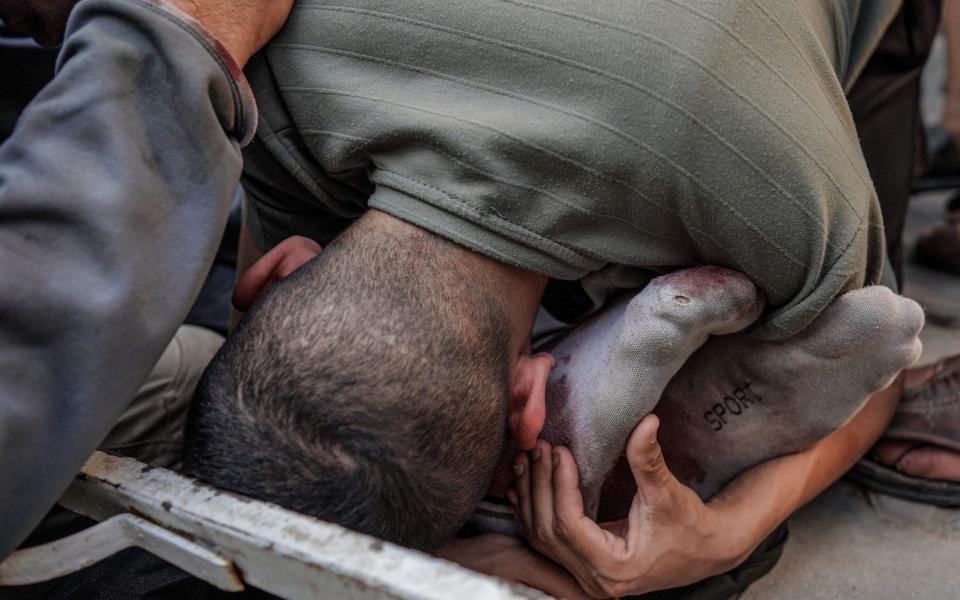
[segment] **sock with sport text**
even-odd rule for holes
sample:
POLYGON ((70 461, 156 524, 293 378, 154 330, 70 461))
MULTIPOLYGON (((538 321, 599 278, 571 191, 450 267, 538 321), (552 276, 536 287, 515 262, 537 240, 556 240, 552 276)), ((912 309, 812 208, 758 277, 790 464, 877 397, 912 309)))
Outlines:
POLYGON ((775 457, 804 450, 848 422, 871 395, 889 385, 897 374, 918 360, 922 347, 918 336, 924 320, 920 305, 879 285, 849 292, 839 297, 802 333, 783 341, 765 341, 744 333, 712 339, 696 352, 671 381, 655 411, 661 420, 659 438, 669 468, 703 497, 709 497, 734 476, 752 466, 775 457))

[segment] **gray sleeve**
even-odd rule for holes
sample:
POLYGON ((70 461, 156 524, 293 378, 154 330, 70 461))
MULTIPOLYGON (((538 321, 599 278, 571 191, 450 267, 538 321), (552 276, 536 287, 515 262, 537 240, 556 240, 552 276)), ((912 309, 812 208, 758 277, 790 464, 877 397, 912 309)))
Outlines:
POLYGON ((128 403, 184 317, 213 258, 241 171, 240 145, 247 140, 256 121, 255 106, 241 73, 219 45, 198 26, 159 7, 151 0, 83 0, 73 12, 54 81, 29 105, 12 137, 0 149, 0 560, 15 548, 46 513, 128 403))

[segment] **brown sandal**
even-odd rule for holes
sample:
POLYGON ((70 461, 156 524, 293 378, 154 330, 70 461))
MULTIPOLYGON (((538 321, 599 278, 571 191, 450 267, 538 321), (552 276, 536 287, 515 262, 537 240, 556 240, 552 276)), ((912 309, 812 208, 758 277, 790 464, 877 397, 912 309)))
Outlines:
POLYGON ((905 390, 894 417, 883 436, 887 438, 937 446, 960 452, 960 357, 952 357, 941 362, 935 373, 927 382, 913 389, 905 390))
POLYGON ((914 501, 946 507, 960 507, 960 482, 954 481, 928 479, 907 474, 897 468, 911 451, 924 446, 932 446, 960 452, 960 357, 953 357, 943 361, 938 367, 934 375, 925 383, 906 391, 891 423, 884 435, 884 439, 910 442, 892 466, 881 463, 875 455, 860 461, 849 474, 850 478, 871 490, 914 501))

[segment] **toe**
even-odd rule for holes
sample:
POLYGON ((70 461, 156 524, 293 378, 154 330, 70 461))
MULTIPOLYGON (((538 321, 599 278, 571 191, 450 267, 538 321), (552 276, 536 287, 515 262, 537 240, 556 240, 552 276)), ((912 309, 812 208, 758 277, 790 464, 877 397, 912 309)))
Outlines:
POLYGON ((898 469, 904 473, 912 476, 938 480, 960 481, 960 453, 934 446, 922 446, 906 453, 899 461, 897 465, 898 469))
POLYGON ((708 266, 677 271, 653 280, 649 285, 657 291, 658 311, 661 316, 680 322, 686 329, 704 329, 708 333, 716 335, 732 333, 743 329, 758 318, 764 307, 764 299, 755 286, 744 274, 721 267, 708 266))

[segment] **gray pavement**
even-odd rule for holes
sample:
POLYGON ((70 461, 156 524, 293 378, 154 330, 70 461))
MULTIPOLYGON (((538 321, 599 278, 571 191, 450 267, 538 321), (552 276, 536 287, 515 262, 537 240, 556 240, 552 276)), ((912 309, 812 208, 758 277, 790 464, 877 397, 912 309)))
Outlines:
POLYGON ((852 484, 842 481, 792 518, 790 537, 781 561, 769 575, 752 586, 740 597, 744 600, 804 599, 885 600, 925 599, 946 600, 960 598, 960 510, 938 508, 865 492, 852 484))

